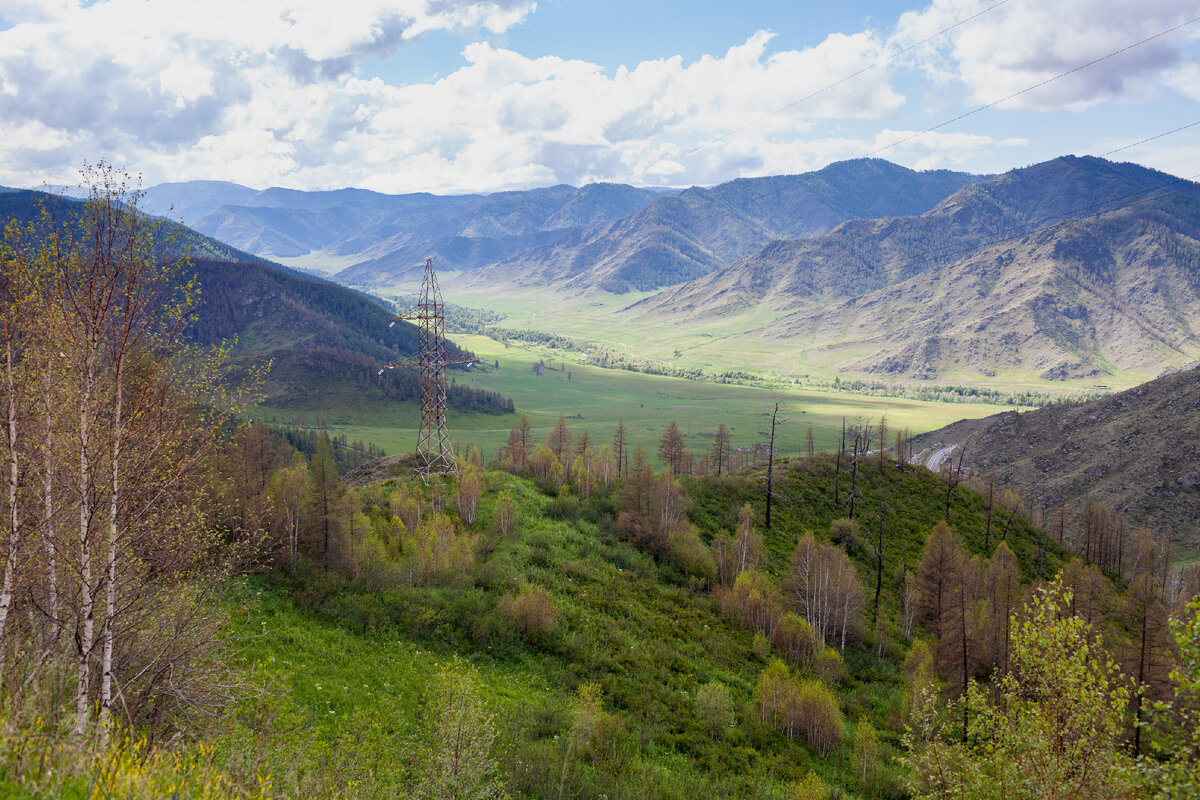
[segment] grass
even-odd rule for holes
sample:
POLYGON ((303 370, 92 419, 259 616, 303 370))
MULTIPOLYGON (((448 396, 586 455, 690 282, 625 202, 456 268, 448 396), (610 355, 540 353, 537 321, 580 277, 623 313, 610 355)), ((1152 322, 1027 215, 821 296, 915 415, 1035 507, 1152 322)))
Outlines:
MULTIPOLYGON (((613 524, 619 501, 605 490, 584 501, 551 497, 526 478, 486 471, 479 520, 469 529, 478 539, 474 563, 431 583, 344 578, 313 568, 241 581, 230 590, 242 666, 265 679, 274 691, 245 705, 236 723, 218 738, 220 756, 234 774, 270 774, 275 795, 376 798, 402 796, 422 769, 421 753, 428 737, 423 721, 437 674, 448 664, 466 664, 495 720, 497 766, 514 798, 555 797, 566 773, 564 797, 594 798, 786 797, 792 784, 813 769, 829 784, 855 788, 850 733, 827 759, 763 726, 751 705, 756 683, 769 658, 751 634, 720 614, 704 583, 682 574, 670 557, 653 557, 626 544, 613 524), (523 637, 500 612, 500 599, 531 589, 547 593, 556 619, 551 629, 523 637), (597 686, 609 723, 586 750, 569 748, 574 696, 585 683, 597 686), (715 738, 698 717, 693 698, 711 680, 727 686, 735 705, 733 729, 715 738), (515 530, 502 536, 491 525, 499 492, 510 494, 518 510, 515 530)), ((889 509, 882 613, 892 621, 881 659, 866 625, 844 654, 848 673, 838 687, 839 704, 850 728, 865 716, 879 729, 889 776, 869 796, 898 797, 893 757, 899 750, 900 669, 907 643, 896 623, 900 565, 912 567, 942 510, 943 488, 927 471, 861 469, 859 518, 870 525, 885 498, 889 509)), ((777 579, 785 572, 797 539, 806 531, 827 539, 829 523, 846 512, 830 498, 832 458, 780 464, 775 523, 766 535, 767 571, 777 579)), ((763 518, 760 470, 729 477, 684 480, 693 501, 689 515, 704 541, 731 524, 744 502, 763 518)), ((370 526, 358 525, 359 536, 377 537, 388 559, 403 557, 391 512, 398 494, 427 494, 419 485, 390 481, 361 493, 370 526)), ((1062 550, 1019 517, 1007 537, 1027 578, 1061 564, 1062 550)), ((950 515, 971 552, 987 554, 982 540, 983 500, 965 487, 955 491, 950 515)), ((874 585, 869 554, 860 545, 848 547, 865 588, 874 585)))
MULTIPOLYGON (((700 320, 643 314, 633 305, 657 292, 611 294, 597 289, 566 297, 561 289, 518 287, 508 291, 480 293, 467 286, 460 287, 455 274, 442 283, 447 301, 507 314, 500 327, 549 332, 604 346, 630 357, 703 370, 743 369, 784 379, 810 376, 827 382, 841 374, 835 364, 869 352, 865 345, 847 346, 836 341, 823 342, 781 341, 764 337, 756 330, 784 314, 764 308, 748 308, 736 313, 700 320)), ((987 378, 973 371, 956 372, 952 370, 936 383, 959 383, 1019 392, 1028 390, 1061 395, 1090 391, 1095 380, 1090 378, 1067 381, 1048 381, 1029 370, 1003 370, 996 378, 987 378)), ((1147 377, 1116 373, 1103 380, 1122 389, 1143 381, 1147 377)), ((370 289, 385 297, 404 292, 400 287, 370 289)))
MULTIPOLYGON (((676 421, 691 449, 702 452, 711 446, 711 434, 721 422, 729 428, 734 445, 749 448, 764 441, 775 399, 781 403, 776 448, 780 454, 800 454, 811 425, 818 451, 832 449, 839 442, 842 417, 851 421, 860 416, 875 419, 886 412, 891 430, 906 428, 915 433, 936 429, 959 419, 988 416, 1002 410, 998 406, 932 402, 803 389, 778 384, 774 387, 712 383, 601 368, 579 362, 575 355, 553 350, 506 346, 485 336, 456 335, 454 340, 477 355, 490 367, 484 371, 453 370, 452 378, 474 387, 495 391, 514 399, 518 412, 528 414, 536 436, 543 440, 561 413, 566 415, 574 434, 588 430, 596 447, 611 441, 619 420, 624 420, 631 441, 654 457, 663 431, 670 421, 676 421), (539 378, 532 369, 540 359, 550 366, 539 378)), ((346 396, 319 413, 352 440, 373 441, 390 453, 411 452, 416 442, 419 419, 411 404, 385 404, 346 396)), ((452 413, 447 420, 452 436, 465 450, 474 444, 489 459, 505 444, 517 416, 452 413)), ((289 418, 292 412, 264 408, 261 413, 289 418)))

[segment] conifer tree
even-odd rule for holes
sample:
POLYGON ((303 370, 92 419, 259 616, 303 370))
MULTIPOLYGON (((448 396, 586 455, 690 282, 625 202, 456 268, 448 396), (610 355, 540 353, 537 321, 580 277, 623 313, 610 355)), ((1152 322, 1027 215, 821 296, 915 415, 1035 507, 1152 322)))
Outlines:
POLYGON ((619 422, 615 433, 612 448, 615 455, 617 477, 622 477, 626 475, 627 471, 628 457, 626 431, 622 418, 619 422))
POLYGON ((682 434, 673 419, 669 424, 660 440, 658 451, 659 458, 677 474, 682 474, 685 444, 682 434))
POLYGON ((714 436, 710 461, 714 465, 718 476, 722 475, 729 467, 728 463, 730 452, 730 439, 728 431, 723 421, 719 426, 714 436))
POLYGON ((560 415, 547 440, 547 445, 559 462, 563 463, 564 453, 570 453, 572 439, 569 427, 564 415, 560 415))
POLYGON ((317 441, 317 447, 309 465, 308 508, 307 516, 316 539, 319 553, 323 566, 329 570, 332 565, 333 550, 340 530, 341 509, 347 489, 338 479, 327 434, 322 431, 317 441))

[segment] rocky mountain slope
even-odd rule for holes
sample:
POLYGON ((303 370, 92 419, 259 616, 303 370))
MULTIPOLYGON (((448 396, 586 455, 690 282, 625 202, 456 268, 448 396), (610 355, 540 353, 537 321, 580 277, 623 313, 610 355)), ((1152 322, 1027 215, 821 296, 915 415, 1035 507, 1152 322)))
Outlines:
POLYGON ((891 375, 920 380, 989 378, 1001 374, 1017 379, 1061 380, 1126 373, 1144 380, 1200 357, 1200 293, 1200 186, 1133 165, 1067 157, 966 187, 926 213, 915 217, 850 221, 822 237, 773 243, 756 254, 700 279, 662 292, 629 309, 643 319, 697 320, 753 311, 790 312, 745 335, 781 346, 803 347, 810 357, 846 373, 870 376, 891 375))
POLYGON ((670 286, 699 277, 758 250, 772 240, 816 236, 850 219, 916 214, 928 209, 953 192, 980 179, 976 176, 945 171, 916 172, 875 158, 835 163, 815 173, 736 180, 710 188, 693 188, 675 195, 659 197, 640 211, 605 226, 576 231, 560 240, 531 249, 475 272, 462 283, 474 287, 494 285, 561 286, 570 290, 600 289, 617 293, 670 286))
POLYGON ((1014 489, 1040 507, 1051 509, 1065 503, 1076 514, 1087 499, 1108 504, 1135 526, 1147 526, 1170 535, 1175 543, 1200 546, 1200 367, 1164 377, 1096 401, 1071 406, 1050 406, 1024 413, 1008 412, 977 420, 966 420, 914 438, 914 452, 956 447, 946 460, 957 464, 961 447, 964 470, 995 477, 1000 485, 1014 489))

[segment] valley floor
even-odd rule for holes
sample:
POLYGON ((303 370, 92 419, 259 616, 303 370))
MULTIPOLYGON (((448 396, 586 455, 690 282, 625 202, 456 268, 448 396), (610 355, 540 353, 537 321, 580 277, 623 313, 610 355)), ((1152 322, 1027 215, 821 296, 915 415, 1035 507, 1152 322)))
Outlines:
MULTIPOLYGON (((769 385, 725 384, 602 368, 579 361, 579 354, 502 343, 480 335, 453 335, 453 340, 482 359, 483 369, 451 370, 451 380, 513 398, 518 412, 528 414, 536 438, 543 439, 562 413, 577 433, 587 429, 596 445, 610 441, 619 421, 624 421, 633 445, 642 445, 652 456, 668 423, 675 420, 692 450, 706 451, 719 424, 727 425, 734 446, 749 449, 764 442, 775 400, 780 402, 777 452, 783 455, 802 454, 811 427, 816 451, 834 450, 840 438, 843 418, 850 424, 860 417, 876 421, 885 413, 891 430, 907 429, 914 434, 942 427, 959 419, 984 417, 1005 410, 1004 406, 951 402, 934 402, 802 388, 779 382, 769 385), (546 366, 540 376, 533 370, 540 361, 546 366)), ((349 402, 321 411, 325 421, 350 439, 373 442, 393 455, 413 450, 420 420, 406 404, 356 406, 349 402)), ((497 454, 517 418, 513 415, 465 414, 450 412, 450 432, 464 452, 474 445, 489 460, 497 454)), ((263 408, 259 415, 289 421, 294 415, 290 409, 263 408)), ((309 423, 316 422, 316 413, 305 417, 309 423)))

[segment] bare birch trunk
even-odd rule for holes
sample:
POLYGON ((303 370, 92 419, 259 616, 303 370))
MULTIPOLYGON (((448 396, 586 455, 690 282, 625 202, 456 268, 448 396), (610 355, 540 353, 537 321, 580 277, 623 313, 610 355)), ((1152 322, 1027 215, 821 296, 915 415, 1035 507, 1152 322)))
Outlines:
POLYGON ((111 460, 111 482, 109 504, 108 547, 105 580, 105 617, 103 634, 101 691, 100 698, 100 719, 103 737, 107 738, 106 728, 112 701, 112 679, 113 627, 116 603, 116 571, 119 503, 121 495, 120 468, 123 427, 123 355, 119 355, 116 366, 112 453, 111 460))
POLYGON ((79 480, 79 530, 78 534, 81 601, 79 615, 78 659, 77 672, 75 733, 81 735, 86 731, 90 701, 90 661, 94 635, 94 602, 91 569, 90 519, 92 511, 90 445, 90 406, 96 382, 96 356, 94 348, 87 356, 85 387, 80 403, 79 422, 80 471, 79 480))
POLYGON ((17 410, 14 355, 12 340, 6 342, 5 359, 5 389, 8 395, 7 412, 8 480, 9 527, 2 585, 0 585, 0 681, 4 674, 7 650, 4 640, 8 616, 13 602, 13 585, 17 562, 17 550, 20 534, 20 519, 18 509, 18 495, 20 468, 17 446, 17 410))
POLYGON ((60 630, 60 623, 58 601, 56 527, 54 518, 55 512, 53 496, 55 469, 53 457, 53 439, 52 412, 49 406, 50 384, 50 375, 48 367, 43 386, 46 411, 44 438, 43 469, 43 526, 47 563, 47 611, 50 617, 49 634, 52 641, 57 640, 60 630))

